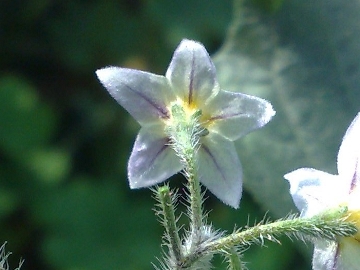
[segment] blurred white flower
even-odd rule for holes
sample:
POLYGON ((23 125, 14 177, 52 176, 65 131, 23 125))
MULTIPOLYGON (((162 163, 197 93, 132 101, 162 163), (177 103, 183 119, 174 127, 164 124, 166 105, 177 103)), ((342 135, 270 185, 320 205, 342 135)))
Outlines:
MULTIPOLYGON (((305 217, 310 217, 326 210, 338 208, 340 206, 348 206, 348 215, 347 220, 355 222, 358 228, 360 228, 360 130, 360 112, 355 118, 349 127, 344 137, 338 153, 338 175, 333 175, 313 169, 307 168, 302 168, 289 173, 284 176, 290 183, 290 192, 297 207, 301 211, 301 215, 305 217)), ((360 232, 352 237, 339 238, 336 242, 321 240, 315 240, 315 246, 313 260, 313 269, 318 270, 351 270, 360 269, 360 232)))
POLYGON ((191 117, 197 111, 201 111, 200 124, 205 132, 200 137, 200 147, 196 153, 199 181, 221 200, 234 208, 238 207, 242 191, 242 170, 233 141, 255 129, 260 128, 268 122, 275 113, 270 103, 262 99, 248 95, 221 90, 217 81, 215 67, 203 45, 197 42, 183 39, 174 54, 165 76, 161 76, 137 70, 115 67, 107 67, 96 71, 99 79, 115 100, 127 110, 141 124, 141 129, 136 139, 128 164, 128 177, 131 188, 148 187, 162 182, 184 168, 174 150, 169 145, 169 139, 165 129, 172 123, 174 115, 172 115, 174 105, 180 106, 187 116, 191 117))

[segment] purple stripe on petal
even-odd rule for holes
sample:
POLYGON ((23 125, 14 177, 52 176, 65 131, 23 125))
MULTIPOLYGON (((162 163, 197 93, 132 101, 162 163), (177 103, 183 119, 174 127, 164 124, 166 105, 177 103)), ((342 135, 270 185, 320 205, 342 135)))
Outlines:
POLYGON ((168 146, 168 144, 163 144, 165 145, 161 148, 159 150, 153 157, 150 161, 149 159, 149 167, 153 166, 153 165, 155 161, 161 153, 163 153, 168 146))
POLYGON ((340 254, 340 247, 338 243, 337 244, 337 245, 334 257, 333 263, 332 270, 336 270, 337 268, 338 261, 340 254))
POLYGON ((155 109, 158 113, 159 117, 163 118, 164 119, 169 119, 170 117, 169 111, 168 111, 166 107, 163 107, 156 103, 145 95, 139 91, 136 90, 126 84, 124 84, 125 87, 140 97, 147 102, 153 107, 155 108, 155 109))
POLYGON ((205 146, 207 145, 202 145, 201 148, 206 152, 213 162, 215 166, 220 173, 222 177, 222 180, 225 181, 226 177, 224 174, 224 173, 221 169, 221 168, 217 162, 215 158, 212 154, 208 147, 205 146))
POLYGON ((164 181, 174 174, 181 170, 182 166, 174 151, 169 147, 167 138, 162 136, 162 134, 158 134, 158 127, 154 126, 149 129, 141 129, 136 139, 128 164, 128 171, 129 183, 131 188, 139 188, 152 186, 164 181))
POLYGON ((240 112, 238 113, 228 114, 224 114, 211 117, 209 120, 210 121, 219 120, 235 117, 240 116, 244 116, 247 114, 240 112))
POLYGON ((190 76, 189 89, 188 102, 189 106, 191 104, 193 100, 194 80, 195 61, 195 56, 193 51, 192 54, 192 58, 191 69, 190 76))
POLYGON ((351 193, 356 187, 358 181, 358 177, 357 173, 358 169, 358 160, 357 158, 356 163, 353 177, 352 178, 351 184, 350 185, 350 189, 349 193, 351 193))

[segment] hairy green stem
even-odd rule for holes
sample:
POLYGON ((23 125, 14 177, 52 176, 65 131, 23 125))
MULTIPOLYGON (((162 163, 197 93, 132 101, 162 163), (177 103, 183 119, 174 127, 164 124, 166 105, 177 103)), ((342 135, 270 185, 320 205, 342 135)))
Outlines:
POLYGON ((229 269, 234 270, 241 270, 243 269, 240 257, 240 253, 239 255, 235 247, 231 247, 228 251, 226 255, 227 259, 228 257, 229 269))
POLYGON ((185 110, 180 104, 175 103, 171 108, 173 118, 166 129, 170 139, 172 147, 184 166, 184 174, 188 181, 187 185, 189 192, 189 216, 191 224, 190 226, 191 230, 191 246, 190 250, 193 250, 201 242, 201 230, 203 226, 204 216, 202 206, 203 198, 201 192, 201 188, 197 173, 197 164, 196 153, 200 146, 200 138, 205 130, 201 126, 199 122, 201 115, 201 111, 198 110, 189 114, 185 110))
POLYGON ((322 214, 309 218, 294 218, 282 220, 267 224, 260 224, 242 231, 237 231, 225 237, 220 238, 210 242, 204 243, 197 251, 196 256, 193 255, 185 258, 186 263, 190 265, 195 261, 207 254, 216 253, 224 250, 228 250, 235 246, 246 246, 254 243, 257 244, 263 244, 265 240, 281 243, 276 238, 282 235, 303 239, 307 237, 328 239, 329 240, 336 241, 338 236, 345 237, 350 237, 357 232, 356 226, 352 223, 346 221, 346 211, 348 210, 343 208, 338 210, 322 214))
POLYGON ((186 173, 186 176, 188 180, 188 187, 190 195, 190 210, 191 210, 189 214, 191 222, 191 231, 193 242, 192 244, 195 246, 199 243, 201 236, 200 232, 203 225, 203 216, 202 201, 201 188, 196 172, 195 157, 191 157, 191 160, 189 160, 187 168, 185 169, 186 173))
POLYGON ((228 246, 237 245, 247 245, 253 242, 258 242, 263 243, 264 239, 277 242, 276 236, 285 235, 292 235, 301 234, 314 237, 320 237, 332 240, 336 240, 336 236, 350 236, 357 232, 356 227, 351 223, 345 222, 342 220, 324 220, 317 218, 299 218, 277 221, 277 222, 256 226, 240 232, 236 232, 226 237, 224 237, 208 244, 204 249, 211 251, 220 250, 228 246))
POLYGON ((159 205, 162 209, 162 222, 165 228, 166 232, 166 238, 168 241, 170 251, 175 258, 177 262, 183 261, 183 257, 181 247, 181 241, 178 233, 179 231, 176 220, 175 213, 175 208, 171 196, 171 192, 168 185, 164 186, 160 187, 159 186, 157 196, 158 194, 158 199, 160 203, 159 205))

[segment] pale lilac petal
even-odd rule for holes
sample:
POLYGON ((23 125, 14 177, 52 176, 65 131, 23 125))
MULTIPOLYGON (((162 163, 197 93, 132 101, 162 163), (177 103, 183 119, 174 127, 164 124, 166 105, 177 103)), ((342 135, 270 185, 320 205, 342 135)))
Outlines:
POLYGON ((114 99, 121 105, 143 126, 159 122, 159 119, 168 119, 170 115, 166 105, 175 98, 165 77, 141 71, 123 68, 113 67, 108 67, 96 71, 98 78, 114 99))
POLYGON ((326 173, 318 170, 307 168, 301 168, 289 173, 283 177, 288 180, 290 184, 290 192, 293 198, 295 204, 302 214, 302 216, 310 217, 319 213, 327 209, 335 208, 345 201, 346 195, 347 195, 345 187, 341 185, 341 181, 339 181, 339 176, 326 173))
POLYGON ((339 250, 338 248, 339 246, 337 242, 325 240, 320 240, 320 239, 315 241, 314 246, 314 251, 312 265, 313 263, 313 270, 334 270, 339 269, 335 267, 338 261, 339 254, 339 250))
POLYGON ((357 240, 351 237, 345 237, 347 238, 342 238, 339 244, 339 255, 337 259, 336 267, 331 269, 342 270, 356 270, 360 269, 360 242, 357 240))
POLYGON ((200 182, 207 188, 217 197, 226 204, 227 204, 235 208, 238 208, 242 192, 242 168, 236 152, 234 143, 216 134, 209 134, 202 139, 202 145, 198 152, 198 157, 199 167, 198 165, 200 182))
POLYGON ((344 185, 348 186, 349 193, 359 184, 360 180, 360 112, 352 122, 347 130, 346 134, 345 134, 341 145, 339 150, 338 157, 338 170, 339 174, 344 182, 344 185))
POLYGON ((152 186, 166 180, 171 176, 180 171, 182 167, 179 160, 174 151, 168 144, 168 140, 160 131, 161 127, 156 126, 151 128, 142 128, 137 137, 128 164, 128 176, 131 189, 132 188, 139 188, 152 186))
POLYGON ((210 112, 209 121, 209 130, 220 134, 232 141, 237 139, 245 135, 253 130, 261 127, 268 123, 275 114, 271 104, 267 101, 260 98, 239 93, 224 91, 220 91, 218 95, 208 103, 204 109, 204 112, 210 112))
POLYGON ((349 237, 345 238, 341 238, 340 243, 336 242, 323 240, 317 240, 315 243, 313 261, 313 270, 356 270, 360 269, 360 244, 356 239, 349 237))
POLYGON ((197 42, 189 40, 183 40, 174 53, 172 60, 166 73, 166 76, 169 80, 172 86, 174 93, 190 105, 194 103, 199 106, 211 96, 216 94, 219 90, 218 84, 216 78, 216 69, 209 55, 203 45, 197 42))

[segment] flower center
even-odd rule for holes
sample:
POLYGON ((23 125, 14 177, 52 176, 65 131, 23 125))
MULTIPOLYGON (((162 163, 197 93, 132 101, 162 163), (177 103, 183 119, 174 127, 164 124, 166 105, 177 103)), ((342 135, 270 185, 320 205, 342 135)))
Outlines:
POLYGON ((170 144, 180 158, 180 160, 184 162, 184 164, 190 160, 192 160, 194 155, 196 154, 196 150, 199 149, 201 143, 200 141, 201 137, 205 136, 209 133, 207 129, 203 127, 200 121, 202 114, 201 110, 193 106, 189 106, 185 103, 180 100, 171 103, 168 109, 169 109, 171 115, 169 119, 165 121, 165 132, 168 136, 170 140, 170 144))
POLYGON ((172 102, 168 108, 170 112, 170 119, 165 121, 166 129, 172 128, 176 127, 177 131, 186 129, 187 131, 197 135, 198 137, 205 136, 209 133, 205 126, 206 121, 204 121, 204 117, 202 112, 193 101, 191 104, 189 104, 180 99, 175 100, 177 101, 172 102))

